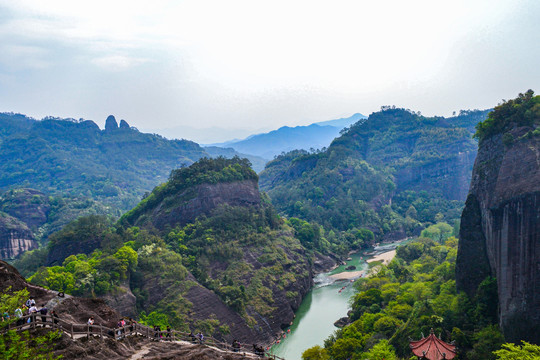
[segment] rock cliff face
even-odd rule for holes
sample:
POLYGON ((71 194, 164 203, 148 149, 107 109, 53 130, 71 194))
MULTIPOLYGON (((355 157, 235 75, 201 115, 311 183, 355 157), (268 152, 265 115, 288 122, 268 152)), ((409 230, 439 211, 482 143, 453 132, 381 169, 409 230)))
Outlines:
POLYGON ((0 213, 0 259, 8 259, 13 258, 26 251, 34 249, 38 246, 29 228, 25 224, 14 218, 4 213, 0 213))
POLYGON ((456 272, 458 288, 467 292, 470 296, 474 295, 479 284, 488 274, 497 278, 499 301, 499 322, 508 341, 528 340, 540 344, 540 261, 540 138, 532 136, 523 136, 535 128, 527 127, 515 127, 503 135, 495 135, 481 142, 474 167, 470 190, 462 217, 456 272), (503 138, 513 138, 517 141, 503 143, 503 138))
POLYGON ((256 180, 244 180, 235 182, 211 184, 202 184, 188 189, 165 200, 152 210, 151 214, 138 219, 135 226, 148 225, 149 221, 156 229, 164 229, 166 225, 173 227, 178 225, 183 226, 190 222, 194 221, 198 216, 209 213, 220 204, 227 204, 233 206, 241 206, 258 205, 260 202, 260 196, 256 180))
POLYGON ((466 151, 460 153, 449 159, 432 162, 418 166, 413 166, 400 169, 395 177, 396 179, 398 191, 407 190, 441 192, 444 198, 450 200, 456 200, 465 201, 469 188, 470 178, 477 151, 466 151))
POLYGON ((41 226, 47 222, 48 217, 51 207, 48 197, 43 193, 37 190, 25 188, 21 189, 14 189, 3 194, 0 198, 0 206, 1 210, 23 222, 33 231, 35 231, 41 226))

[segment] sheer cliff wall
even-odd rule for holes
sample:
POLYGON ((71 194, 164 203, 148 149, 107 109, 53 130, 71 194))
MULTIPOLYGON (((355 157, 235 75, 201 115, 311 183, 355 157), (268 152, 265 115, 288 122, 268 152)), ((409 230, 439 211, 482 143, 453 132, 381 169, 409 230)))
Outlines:
POLYGON ((540 141, 538 137, 524 136, 533 128, 525 127, 517 127, 505 134, 506 139, 510 133, 515 141, 503 143, 503 135, 496 135, 481 142, 473 171, 470 190, 462 217, 456 272, 458 290, 464 290, 470 297, 474 295, 480 283, 488 274, 497 278, 499 302, 499 322, 507 341, 527 340, 540 344, 540 261, 540 141))

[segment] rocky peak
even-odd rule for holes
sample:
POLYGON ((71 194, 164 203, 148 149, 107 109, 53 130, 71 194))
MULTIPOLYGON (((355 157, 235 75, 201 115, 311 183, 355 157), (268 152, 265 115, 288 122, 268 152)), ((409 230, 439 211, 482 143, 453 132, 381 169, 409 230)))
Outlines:
POLYGON ((122 119, 120 122, 119 128, 122 129, 130 129, 130 127, 128 123, 124 120, 122 119))
POLYGON ((163 229, 167 227, 183 226, 190 222, 194 221, 197 217, 204 214, 208 214, 219 205, 226 204, 233 206, 256 206, 260 204, 260 195, 257 182, 253 180, 246 180, 237 182, 210 184, 201 184, 177 194, 171 199, 162 202, 152 210, 150 214, 142 219, 137 221, 135 225, 144 225, 146 221, 151 221, 151 225, 158 229, 163 229))
POLYGON ((106 120, 105 125, 105 130, 108 131, 114 130, 118 129, 118 124, 114 116, 113 115, 109 115, 106 120))

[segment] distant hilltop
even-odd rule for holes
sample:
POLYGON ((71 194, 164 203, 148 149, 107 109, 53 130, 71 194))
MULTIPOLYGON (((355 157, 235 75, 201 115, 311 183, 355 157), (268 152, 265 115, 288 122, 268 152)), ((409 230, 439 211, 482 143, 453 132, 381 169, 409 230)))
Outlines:
POLYGON ((333 139, 339 136, 341 130, 367 117, 357 113, 347 118, 343 118, 315 123, 307 126, 299 126, 293 127, 285 126, 267 133, 252 135, 242 140, 235 140, 213 145, 230 147, 241 153, 246 153, 255 155, 269 160, 282 153, 294 150, 301 150, 320 149, 329 146, 333 139))

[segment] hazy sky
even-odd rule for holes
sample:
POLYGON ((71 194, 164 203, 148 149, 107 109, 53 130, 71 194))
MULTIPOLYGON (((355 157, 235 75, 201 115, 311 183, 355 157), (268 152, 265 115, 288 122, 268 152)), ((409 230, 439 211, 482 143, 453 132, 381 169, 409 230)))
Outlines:
MULTIPOLYGON (((396 105, 431 115, 450 115, 454 110, 491 107, 530 88, 540 93, 540 1, 536 0, 432 0, 278 1, 235 0, 197 1, 54 1, 0 0, 0 111, 20 112, 38 118, 48 115, 92 119, 102 126, 107 115, 113 114, 142 130, 179 127, 241 129, 252 131, 305 124, 347 116, 357 112, 367 115, 385 105, 396 105)), ((222 141, 230 137, 229 131, 222 130, 222 141)))

